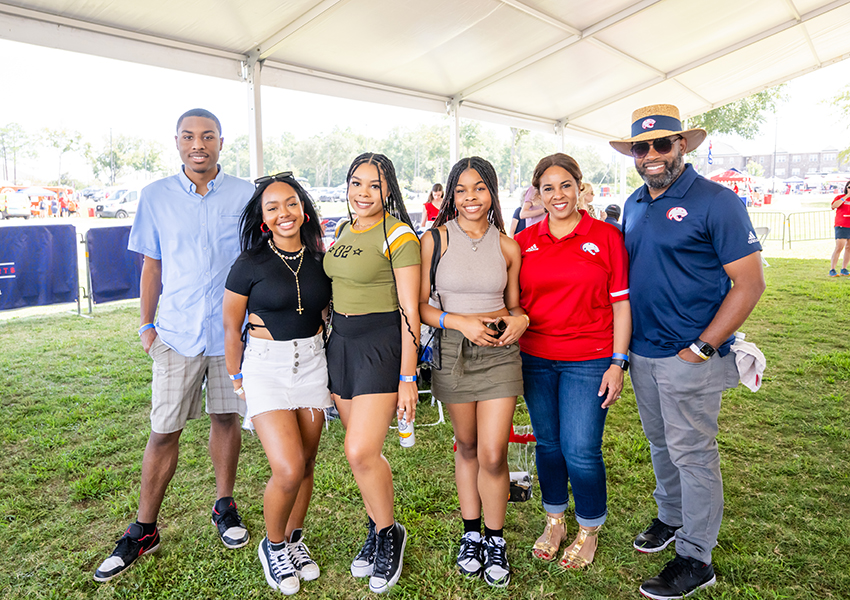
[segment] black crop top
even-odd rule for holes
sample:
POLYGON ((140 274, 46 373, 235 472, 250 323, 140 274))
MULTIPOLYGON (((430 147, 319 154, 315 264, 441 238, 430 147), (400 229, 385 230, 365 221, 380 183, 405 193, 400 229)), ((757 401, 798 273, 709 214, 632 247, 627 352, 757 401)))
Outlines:
MULTIPOLYGON (((229 272, 225 286, 227 290, 248 297, 247 310, 261 318, 274 340, 288 340, 306 338, 316 335, 322 323, 322 311, 328 306, 331 295, 331 280, 326 276, 322 264, 322 255, 317 255, 306 250, 298 277, 303 313, 297 313, 298 301, 295 276, 275 253, 265 243, 259 252, 255 250, 245 251, 239 256, 229 272)), ((299 260, 288 260, 288 264, 294 269, 298 269, 299 260)), ((293 254, 281 252, 284 256, 293 254)))

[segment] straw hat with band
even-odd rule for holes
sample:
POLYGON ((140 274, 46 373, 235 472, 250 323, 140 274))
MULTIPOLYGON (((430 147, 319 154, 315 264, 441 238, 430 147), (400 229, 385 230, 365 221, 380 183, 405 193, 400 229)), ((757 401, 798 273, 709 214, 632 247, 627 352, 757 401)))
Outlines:
POLYGON ((630 157, 632 143, 652 140, 675 135, 681 135, 687 142, 687 152, 693 151, 705 140, 707 133, 704 129, 698 128, 683 131, 678 108, 668 104, 655 104, 635 110, 632 115, 631 138, 623 140, 609 141, 610 145, 619 152, 630 157))

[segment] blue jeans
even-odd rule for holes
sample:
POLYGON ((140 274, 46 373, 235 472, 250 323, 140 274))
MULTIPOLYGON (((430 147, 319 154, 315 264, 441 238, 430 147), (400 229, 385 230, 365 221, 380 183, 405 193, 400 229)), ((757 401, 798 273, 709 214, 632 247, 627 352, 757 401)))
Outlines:
POLYGON ((537 442, 536 449, 536 460, 544 510, 554 514, 564 512, 568 506, 568 482, 572 488, 575 504, 576 521, 584 527, 598 526, 605 522, 607 514, 607 498, 606 473, 601 448, 607 409, 600 408, 603 400, 598 394, 603 375, 610 365, 610 357, 584 361, 559 361, 545 359, 522 353, 525 398, 537 442))

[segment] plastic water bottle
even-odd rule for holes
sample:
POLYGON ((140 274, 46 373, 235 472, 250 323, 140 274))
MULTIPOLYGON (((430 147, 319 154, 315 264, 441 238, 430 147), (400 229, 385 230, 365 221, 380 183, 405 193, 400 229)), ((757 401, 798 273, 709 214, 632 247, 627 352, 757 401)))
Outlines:
POLYGON ((398 430, 400 443, 401 447, 412 447, 415 443, 415 439, 414 422, 407 422, 406 417, 406 411, 402 418, 398 422, 398 430))

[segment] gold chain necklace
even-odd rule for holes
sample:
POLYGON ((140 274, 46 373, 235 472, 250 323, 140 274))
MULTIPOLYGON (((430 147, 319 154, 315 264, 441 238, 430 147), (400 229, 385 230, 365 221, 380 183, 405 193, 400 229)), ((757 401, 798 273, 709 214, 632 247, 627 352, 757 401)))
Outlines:
POLYGON ((288 258, 280 253, 270 238, 268 241, 269 246, 274 253, 279 257, 294 276, 295 277, 297 293, 298 305, 297 311, 299 315, 303 313, 303 310, 301 302, 300 285, 298 276, 303 263, 304 251, 304 245, 301 249, 291 260, 300 257, 297 269, 293 269, 287 262, 288 258))
POLYGON ((483 241, 490 229, 491 224, 488 222, 487 228, 481 238, 474 239, 460 226, 459 222, 456 221, 457 226, 465 237, 470 241, 472 248, 474 252, 478 250, 478 245, 483 241))

